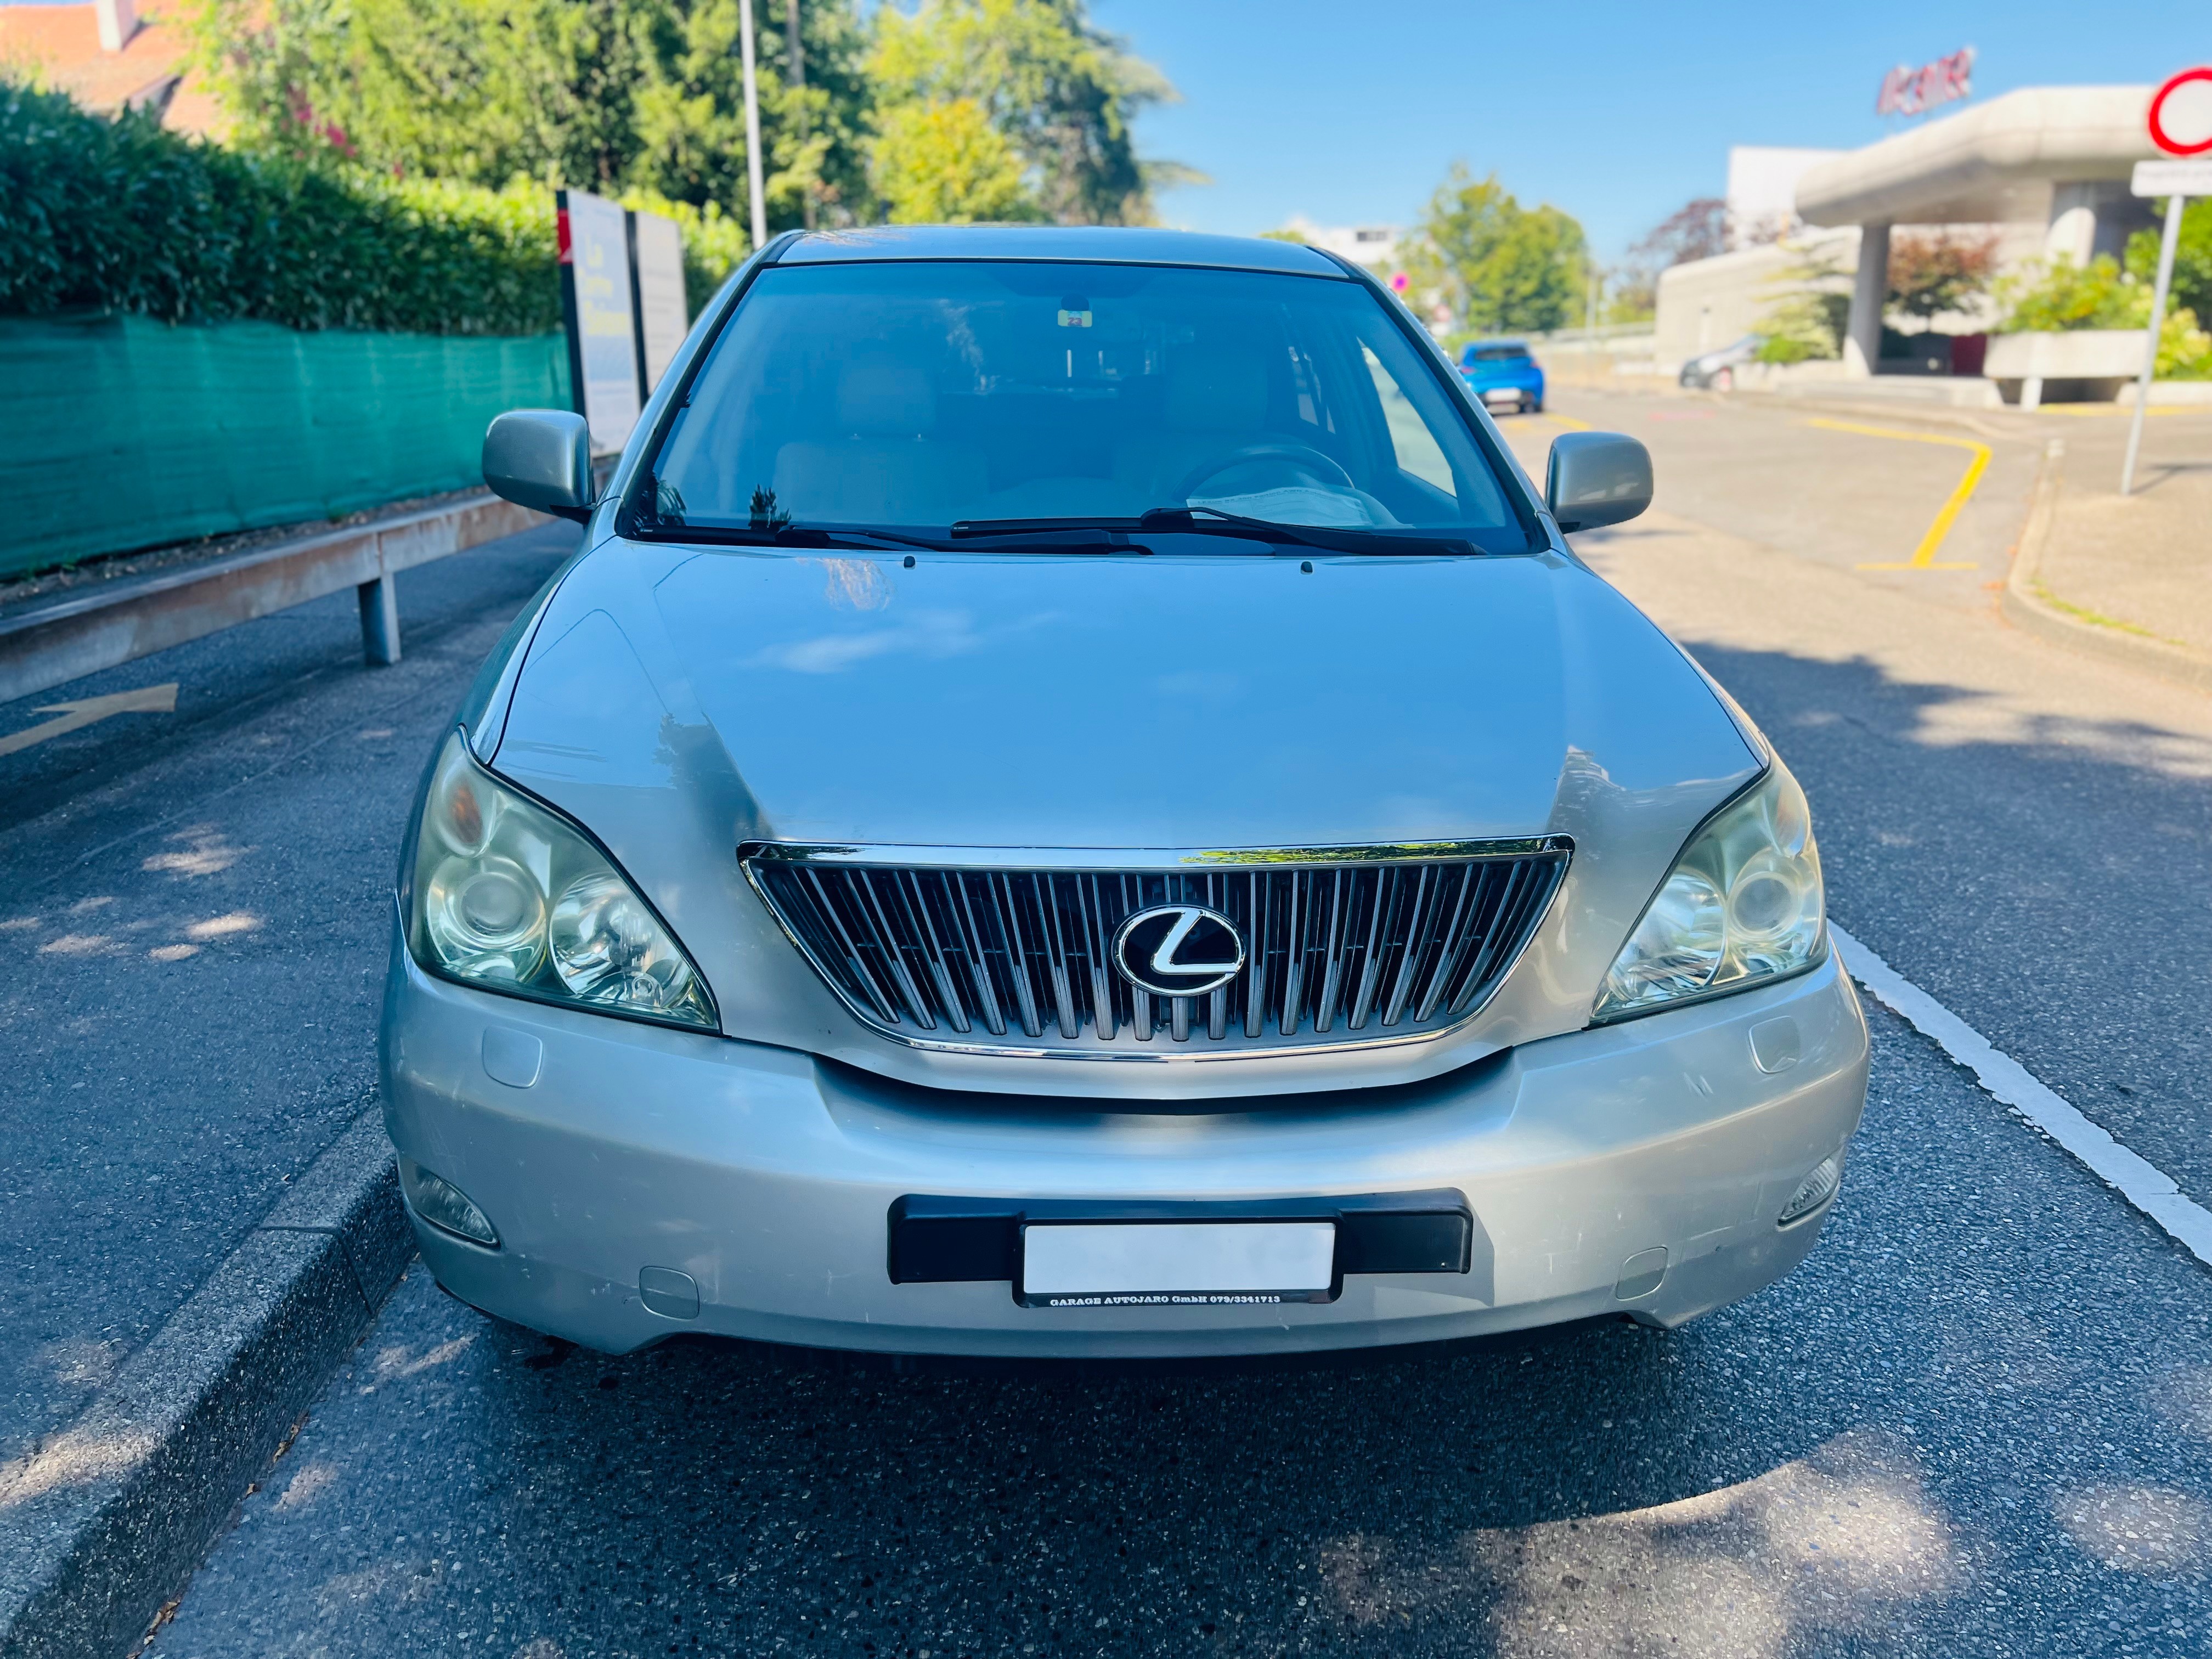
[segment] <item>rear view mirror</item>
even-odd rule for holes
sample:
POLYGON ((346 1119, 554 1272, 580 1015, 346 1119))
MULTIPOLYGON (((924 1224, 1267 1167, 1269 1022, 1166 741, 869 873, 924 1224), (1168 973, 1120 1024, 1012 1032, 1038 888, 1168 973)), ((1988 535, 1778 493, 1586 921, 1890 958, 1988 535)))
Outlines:
POLYGON ((1554 440, 1548 454, 1545 501, 1564 533, 1619 524, 1638 515, 1650 505, 1653 491, 1653 474, 1649 452, 1640 441, 1620 433, 1568 433, 1554 440))
POLYGON ((593 491, 587 426, 583 417, 572 412, 550 410, 522 410, 501 414, 494 420, 486 434, 482 453, 482 471, 486 485, 497 495, 520 506, 580 522, 589 518, 593 491))

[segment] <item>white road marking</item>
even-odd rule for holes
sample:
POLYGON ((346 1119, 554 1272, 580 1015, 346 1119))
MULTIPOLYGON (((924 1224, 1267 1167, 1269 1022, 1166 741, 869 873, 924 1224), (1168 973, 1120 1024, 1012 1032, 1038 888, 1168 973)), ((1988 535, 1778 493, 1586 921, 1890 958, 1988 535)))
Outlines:
POLYGON ((2072 1155, 2207 1265, 2212 1266, 2212 1212, 2182 1194, 2172 1179, 2096 1125, 1938 1001, 1899 974, 1878 955, 1831 921, 1828 927, 1849 971, 1870 994, 1940 1046, 1952 1059, 1974 1073, 1984 1089, 2072 1155))
POLYGON ((59 717, 0 738, 0 757, 121 714, 137 712, 173 713, 179 688, 176 682, 77 701, 40 707, 32 712, 55 714, 59 717))

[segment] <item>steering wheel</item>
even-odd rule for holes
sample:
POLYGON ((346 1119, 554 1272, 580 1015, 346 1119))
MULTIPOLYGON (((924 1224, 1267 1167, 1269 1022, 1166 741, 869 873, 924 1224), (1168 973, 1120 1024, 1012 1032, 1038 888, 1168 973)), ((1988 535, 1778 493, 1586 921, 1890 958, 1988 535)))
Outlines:
POLYGON ((1200 485, 1237 465, 1254 461, 1273 459, 1298 462, 1334 477, 1345 489, 1357 490, 1357 485, 1343 466, 1327 454, 1308 446, 1289 442, 1264 442, 1247 446, 1200 465, 1185 477, 1176 493, 1187 501, 1196 493, 1200 485))

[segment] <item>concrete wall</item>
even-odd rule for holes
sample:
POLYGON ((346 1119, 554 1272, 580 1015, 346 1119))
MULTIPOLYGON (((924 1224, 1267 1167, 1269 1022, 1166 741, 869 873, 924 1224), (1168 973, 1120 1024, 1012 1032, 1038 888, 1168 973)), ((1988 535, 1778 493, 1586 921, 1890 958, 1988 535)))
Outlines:
POLYGON ((1809 233, 1789 245, 1769 244, 1673 266, 1662 273, 1657 284, 1654 352, 1658 372, 1671 377, 1688 358, 1730 343, 1756 331, 1770 308, 1794 286, 1790 273, 1812 258, 1823 258, 1847 277, 1856 260, 1858 233, 1856 228, 1809 233))

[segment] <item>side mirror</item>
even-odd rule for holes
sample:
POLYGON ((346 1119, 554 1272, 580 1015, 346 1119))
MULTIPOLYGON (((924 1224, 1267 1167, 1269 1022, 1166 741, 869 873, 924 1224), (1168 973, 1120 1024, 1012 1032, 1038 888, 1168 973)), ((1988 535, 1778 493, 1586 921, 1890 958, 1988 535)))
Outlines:
POLYGON ((550 410, 522 410, 501 414, 489 425, 482 449, 482 471, 486 485, 497 495, 523 507, 581 522, 588 519, 592 503, 593 487, 587 425, 583 417, 572 412, 550 410))
POLYGON ((1642 442, 1620 433, 1586 432, 1565 434, 1553 441, 1547 463, 1546 502, 1563 532, 1575 532, 1618 524, 1638 516, 1650 507, 1653 493, 1653 472, 1649 452, 1642 442))

